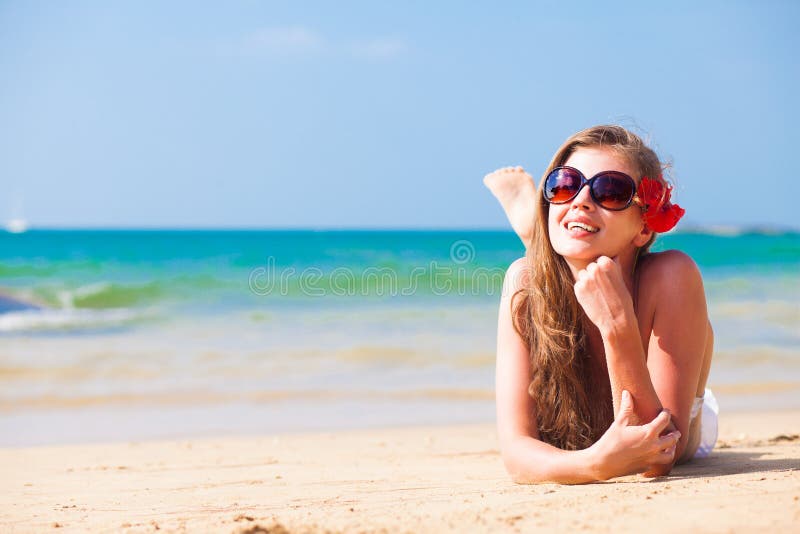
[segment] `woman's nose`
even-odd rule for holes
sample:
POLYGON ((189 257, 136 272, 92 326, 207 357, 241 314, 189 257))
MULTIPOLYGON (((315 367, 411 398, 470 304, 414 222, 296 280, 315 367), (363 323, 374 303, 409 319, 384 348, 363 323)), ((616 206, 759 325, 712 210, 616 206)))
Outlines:
POLYGON ((576 196, 572 199, 570 208, 594 209, 594 201, 591 196, 590 185, 585 183, 576 196))

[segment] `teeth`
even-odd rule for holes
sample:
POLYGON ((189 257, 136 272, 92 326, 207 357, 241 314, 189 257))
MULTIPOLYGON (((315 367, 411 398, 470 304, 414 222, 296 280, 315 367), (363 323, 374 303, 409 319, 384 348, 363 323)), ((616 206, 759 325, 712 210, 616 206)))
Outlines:
POLYGON ((575 228, 580 228, 593 233, 599 231, 599 228, 583 223, 574 221, 569 223, 568 224, 568 229, 571 230, 575 228))

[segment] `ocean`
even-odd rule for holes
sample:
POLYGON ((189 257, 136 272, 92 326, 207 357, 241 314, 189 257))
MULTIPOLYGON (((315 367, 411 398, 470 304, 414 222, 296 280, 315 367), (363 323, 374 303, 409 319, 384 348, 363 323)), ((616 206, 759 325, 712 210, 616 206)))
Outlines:
MULTIPOLYGON (((339 430, 349 428, 493 421, 494 355, 497 310, 505 268, 525 251, 512 232, 461 230, 433 231, 308 231, 33 230, 18 234, 0 233, 0 446, 175 438, 207 435, 339 430)), ((720 400, 722 412, 800 407, 800 234, 792 232, 695 232, 661 235, 652 250, 680 249, 696 260, 703 274, 716 343, 709 385, 720 400)))

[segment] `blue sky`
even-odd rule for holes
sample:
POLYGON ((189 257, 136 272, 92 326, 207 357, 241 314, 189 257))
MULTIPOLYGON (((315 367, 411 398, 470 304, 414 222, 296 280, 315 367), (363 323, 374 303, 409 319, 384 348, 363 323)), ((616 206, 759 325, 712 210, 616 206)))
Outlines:
POLYGON ((682 2, 656 3, 524 2, 154 2, 0 1, 0 221, 21 216, 37 227, 423 227, 507 228, 502 212, 480 182, 484 174, 499 166, 521 164, 538 178, 558 145, 571 133, 597 123, 615 122, 635 127, 651 139, 659 154, 674 163, 675 199, 687 209, 685 223, 705 225, 775 225, 800 227, 795 216, 800 187, 791 157, 800 142, 798 2, 682 2), (759 188, 774 198, 758 199, 759 188))

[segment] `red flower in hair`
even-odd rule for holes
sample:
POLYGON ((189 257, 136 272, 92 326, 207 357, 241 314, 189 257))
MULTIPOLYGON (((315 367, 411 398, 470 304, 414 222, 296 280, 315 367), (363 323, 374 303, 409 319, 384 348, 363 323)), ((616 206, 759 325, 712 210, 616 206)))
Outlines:
POLYGON ((643 217, 648 228, 653 231, 661 233, 671 230, 685 213, 685 210, 676 204, 672 204, 670 200, 672 188, 670 185, 665 185, 662 181, 643 177, 637 189, 637 195, 644 208, 643 217))

